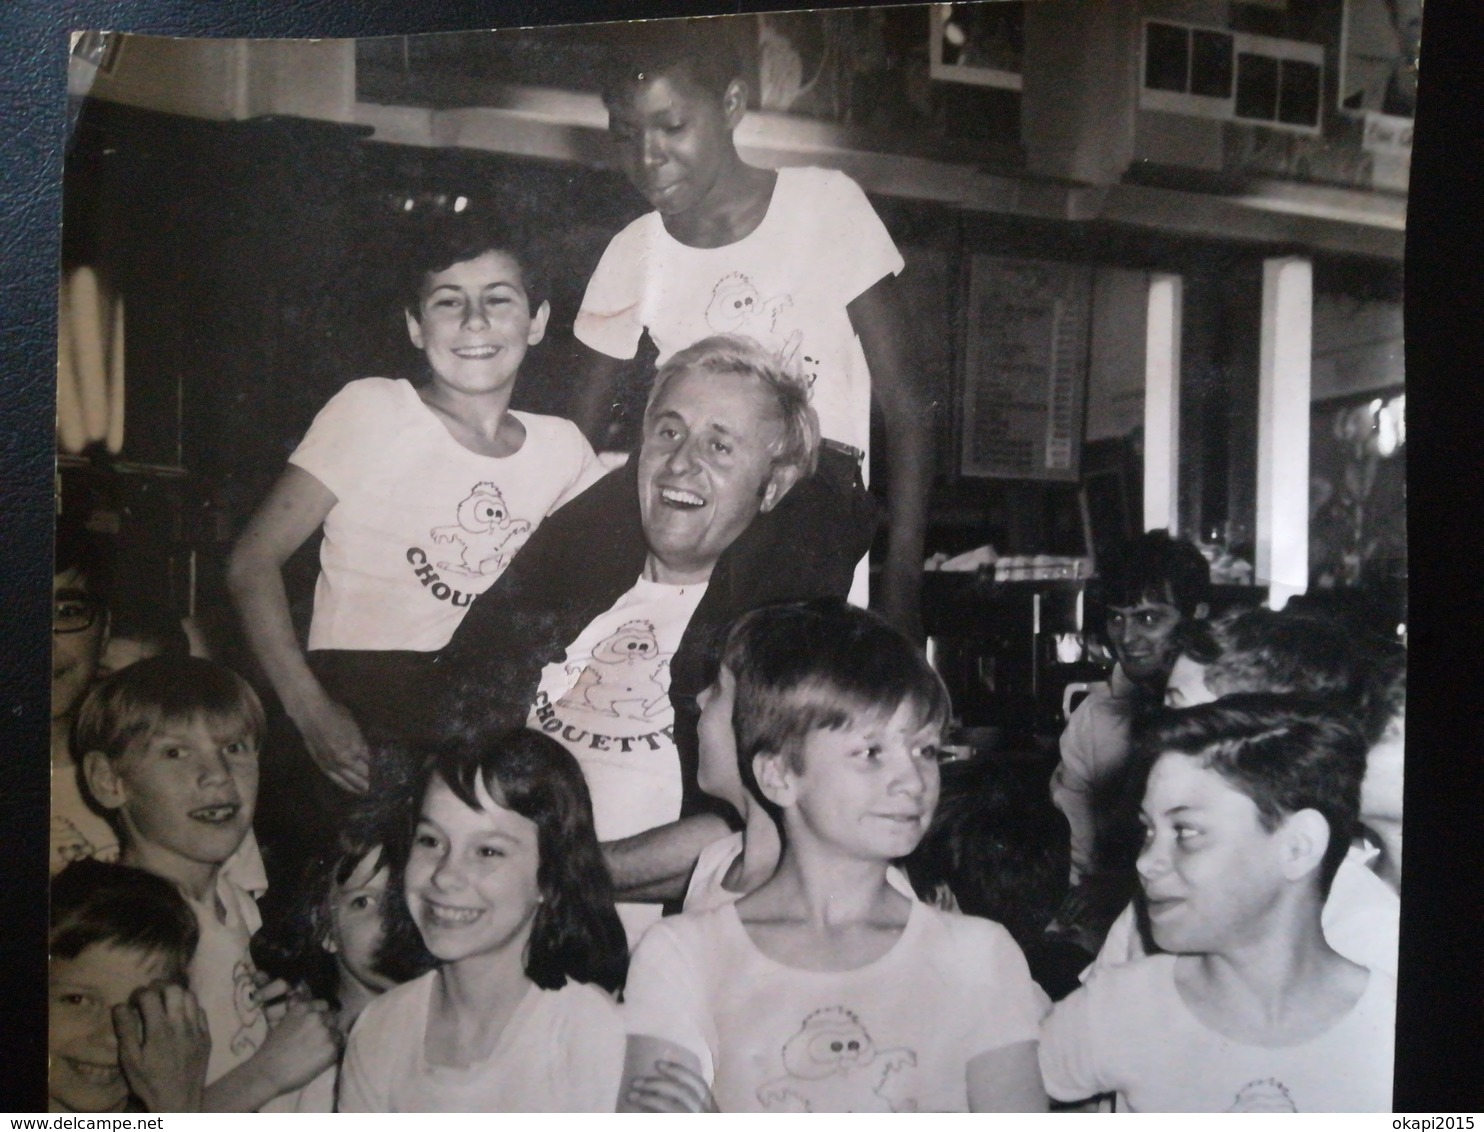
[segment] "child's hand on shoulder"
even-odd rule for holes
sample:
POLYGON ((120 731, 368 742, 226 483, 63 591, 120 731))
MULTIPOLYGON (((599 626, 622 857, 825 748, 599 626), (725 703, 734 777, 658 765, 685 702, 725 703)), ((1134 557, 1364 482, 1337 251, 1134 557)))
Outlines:
POLYGON ((369 748, 352 714, 342 705, 325 695, 321 695, 291 714, 311 757, 320 770, 338 786, 354 794, 365 794, 369 788, 369 748))
POLYGON ((660 1060, 655 1063, 656 1076, 634 1077, 625 1101, 635 1110, 650 1112, 719 1112, 710 1088, 699 1074, 677 1063, 666 1060, 660 1060))
POLYGON ((136 990, 129 1001, 113 1008, 113 1022, 118 1042, 119 1060, 132 1094, 151 1112, 200 1112, 211 1048, 208 1021, 195 996, 187 989, 177 984, 158 981, 136 990))
POLYGON ((277 1021, 271 1025, 268 1036, 252 1058, 258 1071, 275 1086, 277 1095, 303 1087, 337 1061, 342 1036, 331 1020, 328 1004, 320 1000, 301 1001, 291 999, 277 1021))

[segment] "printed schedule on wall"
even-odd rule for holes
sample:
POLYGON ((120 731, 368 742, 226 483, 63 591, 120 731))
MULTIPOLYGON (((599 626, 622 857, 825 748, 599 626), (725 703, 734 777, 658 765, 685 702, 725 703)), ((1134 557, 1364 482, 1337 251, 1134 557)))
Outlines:
POLYGON ((1087 381, 1091 269, 1076 265, 975 256, 972 261, 963 381, 961 474, 972 476, 1073 481, 1078 477, 1087 381))

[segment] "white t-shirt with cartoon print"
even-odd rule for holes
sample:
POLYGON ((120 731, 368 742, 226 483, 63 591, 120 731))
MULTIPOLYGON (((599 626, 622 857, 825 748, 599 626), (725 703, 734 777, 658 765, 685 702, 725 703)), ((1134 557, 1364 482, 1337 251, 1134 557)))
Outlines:
POLYGON ((1286 1112, 1391 1111, 1396 980, 1374 970, 1360 999, 1345 1016, 1319 1036, 1301 1044, 1272 1048, 1243 1044, 1215 1032, 1198 1019, 1182 999, 1175 982, 1177 955, 1157 955, 1104 972, 1057 1005, 1043 1027, 1039 1055, 1046 1088, 1054 1099, 1076 1102, 1101 1093, 1116 1093, 1118 1111, 1155 1112, 1286 1112))
POLYGON ((435 971, 389 991, 366 1007, 350 1033, 340 1082, 339 1110, 343 1112, 612 1112, 617 1099, 624 1056, 625 1033, 618 1007, 601 989, 570 980, 556 992, 530 986, 488 1055, 458 1067, 429 1064, 425 1052, 430 1005, 439 974, 435 971))
POLYGON ((696 341, 720 333, 747 335, 781 355, 809 380, 823 436, 868 450, 870 415, 870 377, 862 349, 848 317, 847 305, 884 277, 902 271, 904 261, 871 204, 857 184, 842 172, 801 166, 780 170, 767 214, 755 230, 737 242, 719 248, 693 248, 670 237, 657 211, 642 216, 613 237, 591 279, 574 325, 574 334, 591 348, 615 358, 633 358, 644 329, 657 346, 660 363, 696 341))
MULTIPOLYGON (((681 769, 674 736, 674 712, 669 696, 670 662, 708 585, 704 582, 683 587, 641 579, 610 608, 590 622, 567 649, 563 661, 545 666, 527 725, 550 735, 570 750, 582 768, 592 800, 596 831, 600 842, 622 839, 678 819, 682 802, 681 769)), ((632 944, 661 913, 659 904, 619 904, 619 910, 632 944)))
POLYGON ((225 866, 219 872, 214 890, 201 901, 186 898, 198 921, 200 937, 189 971, 189 986, 207 1016, 211 1045, 206 1081, 209 1085, 251 1057, 267 1037, 268 1023, 254 995, 256 970, 249 949, 250 939, 262 924, 254 893, 243 886, 225 866))
POLYGON ((861 968, 839 972, 799 970, 771 960, 753 944, 732 902, 705 912, 669 917, 650 929, 631 960, 624 1011, 628 1033, 667 1040, 696 1054, 720 1109, 725 1112, 796 1111, 967 1111, 967 1064, 979 1055, 1036 1038, 1048 1001, 1031 979, 1020 948, 1000 925, 980 918, 938 911, 915 900, 901 937, 883 957, 861 968))
POLYGON ((503 458, 478 455, 458 443, 405 379, 368 378, 349 382, 320 412, 289 461, 317 478, 338 500, 325 519, 309 649, 434 651, 447 643, 475 597, 489 587, 544 518, 596 481, 605 472, 576 426, 566 419, 512 411, 527 433, 520 451, 503 458))

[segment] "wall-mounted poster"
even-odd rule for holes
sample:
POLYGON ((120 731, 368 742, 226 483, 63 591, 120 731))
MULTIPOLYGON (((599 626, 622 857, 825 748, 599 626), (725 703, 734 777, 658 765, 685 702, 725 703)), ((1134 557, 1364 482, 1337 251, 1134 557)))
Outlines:
POLYGON ((1087 381, 1091 268, 1077 265, 976 256, 972 259, 966 340, 960 468, 962 475, 1047 480, 1076 480, 1078 474, 1087 381))

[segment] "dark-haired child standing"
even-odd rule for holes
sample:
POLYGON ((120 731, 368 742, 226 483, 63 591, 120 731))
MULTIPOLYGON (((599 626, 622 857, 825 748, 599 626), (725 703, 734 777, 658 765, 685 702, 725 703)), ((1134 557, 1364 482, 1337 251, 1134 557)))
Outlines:
MULTIPOLYGON (((887 445, 890 534, 881 607, 904 631, 919 633, 919 596, 926 495, 931 479, 930 413, 913 370, 895 279, 905 263, 865 194, 845 173, 819 168, 765 169, 743 162, 733 136, 746 111, 748 91, 735 50, 707 21, 664 21, 628 30, 603 96, 623 172, 655 209, 614 236, 588 285, 573 331, 594 352, 579 420, 592 436, 602 422, 618 359, 633 358, 645 331, 657 347, 659 363, 698 340, 720 333, 749 336, 800 372, 810 385, 824 440, 818 483, 801 485, 754 537, 765 537, 767 529, 828 538, 831 494, 860 490, 867 464, 872 399, 881 406, 887 445)), ((853 597, 865 603, 864 571, 858 571, 853 597)), ((777 535, 784 553, 789 535, 777 535)))
POLYGON ((1149 766, 1141 813, 1147 836, 1137 865, 1155 942, 1167 953, 1104 971, 1057 1006, 1043 1028, 1040 1061, 1049 1094, 1065 1102, 1116 1092, 1120 1111, 1390 1111, 1396 980, 1343 958, 1325 940, 1320 913, 1358 818, 1365 749, 1361 736, 1291 697, 1245 693, 1170 715, 1140 742, 1149 766))
POLYGON ((509 404, 525 353, 544 337, 550 307, 537 290, 535 267, 512 238, 482 230, 473 222, 457 224, 420 251, 405 313, 410 340, 427 358, 424 382, 372 377, 351 382, 325 406, 290 459, 289 467, 244 532, 233 553, 228 580, 252 648, 317 765, 339 788, 360 794, 369 787, 365 724, 340 701, 358 698, 364 714, 392 690, 364 677, 355 666, 356 654, 390 649, 430 654, 447 643, 470 603, 496 579, 525 540, 547 515, 590 485, 602 472, 587 441, 567 420, 510 410, 509 404), (323 525, 324 536, 307 659, 295 636, 280 571, 290 555, 323 525))

